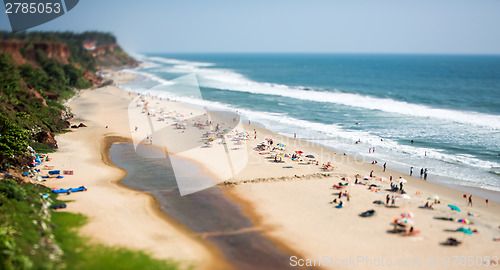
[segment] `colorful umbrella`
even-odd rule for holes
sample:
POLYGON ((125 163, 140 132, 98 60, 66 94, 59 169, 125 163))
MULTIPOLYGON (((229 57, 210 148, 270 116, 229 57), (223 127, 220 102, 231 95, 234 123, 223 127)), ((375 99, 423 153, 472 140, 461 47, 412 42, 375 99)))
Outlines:
POLYGON ((471 221, 468 219, 458 219, 457 222, 467 224, 471 224, 471 221))
POLYGON ((452 208, 450 209, 458 212, 461 212, 460 208, 454 205, 449 204, 448 207, 452 208))
POLYGON ((405 213, 401 213, 401 216, 405 218, 411 218, 415 216, 412 212, 403 212, 405 213))
POLYGON ((405 225, 412 225, 412 227, 415 223, 411 220, 410 220, 403 218, 405 219, 399 219, 397 220, 397 224, 403 225, 407 226, 405 225))
POLYGON ((287 145, 284 143, 278 143, 277 146, 284 147, 287 145))
POLYGON ((229 132, 231 130, 227 129, 222 130, 225 132, 229 132))
POLYGON ((402 178, 401 178, 397 180, 399 181, 397 182, 402 183, 407 183, 407 180, 402 178))
POLYGON ((429 197, 428 196, 428 200, 438 200, 441 198, 437 195, 433 195, 429 197))

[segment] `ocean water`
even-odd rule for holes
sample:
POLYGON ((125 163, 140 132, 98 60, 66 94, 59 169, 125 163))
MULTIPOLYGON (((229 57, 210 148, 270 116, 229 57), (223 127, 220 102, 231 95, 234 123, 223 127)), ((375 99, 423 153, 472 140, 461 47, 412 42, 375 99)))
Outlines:
POLYGON ((414 175, 419 175, 420 168, 428 168, 429 180, 435 182, 500 191, 500 56, 416 55, 257 54, 158 54, 136 55, 138 59, 148 64, 144 67, 128 71, 139 74, 138 78, 123 86, 127 90, 139 93, 175 98, 211 109, 238 111, 243 119, 262 126, 275 132, 308 140, 368 161, 377 160, 379 165, 387 162, 388 168, 395 169, 407 174, 411 166, 415 168, 414 175), (157 86, 172 84, 169 80, 195 73, 203 98, 183 97, 183 93, 174 93, 157 86), (376 151, 370 154, 368 149, 374 147, 376 151))

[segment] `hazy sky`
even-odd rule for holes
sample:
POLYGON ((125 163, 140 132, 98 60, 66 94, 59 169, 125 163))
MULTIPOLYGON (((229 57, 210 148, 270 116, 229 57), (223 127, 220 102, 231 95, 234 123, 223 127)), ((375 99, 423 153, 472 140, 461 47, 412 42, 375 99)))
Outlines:
MULTIPOLYGON (((53 21, 35 28, 35 30, 103 30, 113 32, 126 50, 137 52, 343 52, 366 53, 451 53, 500 54, 500 0, 494 0, 353 0, 338 1, 332 0, 249 1, 235 0, 182 0, 170 1, 162 0, 138 1, 116 0, 80 0, 79 4, 67 14, 53 21)), ((10 30, 4 8, 0 8, 0 29, 10 30)))

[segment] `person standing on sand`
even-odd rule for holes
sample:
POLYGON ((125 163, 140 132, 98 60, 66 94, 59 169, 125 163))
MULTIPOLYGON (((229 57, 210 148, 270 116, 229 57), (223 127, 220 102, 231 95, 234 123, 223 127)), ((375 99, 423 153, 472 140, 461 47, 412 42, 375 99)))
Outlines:
POLYGON ((395 206, 395 198, 396 197, 392 196, 391 203, 392 206, 395 206))
POLYGON ((389 205, 390 197, 388 193, 386 196, 386 205, 389 205))
POLYGON ((420 178, 422 178, 424 173, 424 168, 421 168, 420 173, 420 178))
POLYGON ((469 203, 472 208, 472 195, 470 195, 468 199, 468 205, 469 207, 469 203))
POLYGON ((412 176, 413 171, 413 167, 411 167, 410 170, 410 174, 408 175, 412 176))
POLYGON ((383 168, 383 172, 387 171, 386 170, 386 163, 384 163, 383 168))
POLYGON ((373 169, 370 173, 370 178, 373 178, 373 169))
POLYGON ((254 139, 257 139, 257 132, 254 128, 254 135, 255 133, 254 139))

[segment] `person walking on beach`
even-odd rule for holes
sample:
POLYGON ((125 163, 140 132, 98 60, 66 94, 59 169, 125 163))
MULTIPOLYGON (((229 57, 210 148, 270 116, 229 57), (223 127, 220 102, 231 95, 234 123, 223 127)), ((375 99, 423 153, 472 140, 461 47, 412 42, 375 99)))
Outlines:
POLYGON ((383 168, 383 172, 387 171, 386 170, 386 163, 384 163, 383 168))
POLYGON ((373 178, 373 169, 370 173, 370 178, 373 178))
POLYGON ((390 199, 390 197, 388 193, 386 196, 386 205, 389 205, 390 199))
POLYGON ((424 173, 424 168, 421 168, 420 173, 420 178, 422 178, 424 173))
POLYGON ((408 175, 412 176, 413 171, 413 167, 411 167, 410 170, 410 174, 408 175))
POLYGON ((472 195, 470 195, 468 199, 468 207, 470 205, 472 208, 472 195))
POLYGON ((254 135, 255 133, 254 139, 257 139, 257 132, 254 128, 254 135))
POLYGON ((372 149, 373 148, 369 148, 369 153, 371 153, 372 149))
POLYGON ((395 206, 395 198, 396 197, 392 196, 391 203, 392 206, 395 206))

